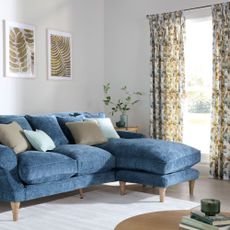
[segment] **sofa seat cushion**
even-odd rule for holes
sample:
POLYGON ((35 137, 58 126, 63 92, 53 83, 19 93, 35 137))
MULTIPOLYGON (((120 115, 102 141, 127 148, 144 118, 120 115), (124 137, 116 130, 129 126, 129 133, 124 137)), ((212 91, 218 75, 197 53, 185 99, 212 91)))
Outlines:
POLYGON ((116 159, 116 168, 121 169, 138 170, 162 175, 171 173, 179 171, 188 168, 192 166, 200 161, 200 151, 192 147, 179 143, 152 139, 148 138, 134 139, 110 139, 107 143, 96 146, 108 151, 114 155, 116 159))
POLYGON ((18 170, 21 180, 27 184, 36 184, 65 179, 69 178, 77 173, 76 166, 76 161, 64 155, 54 152, 45 152, 47 153, 36 151, 29 151, 18 154, 18 170))
POLYGON ((109 171, 114 168, 115 168, 115 158, 108 152, 102 149, 93 146, 77 144, 73 144, 75 145, 65 145, 59 146, 53 150, 56 152, 58 152, 75 160, 76 160, 77 164, 77 170, 79 175, 91 174, 94 173, 105 172, 109 171))

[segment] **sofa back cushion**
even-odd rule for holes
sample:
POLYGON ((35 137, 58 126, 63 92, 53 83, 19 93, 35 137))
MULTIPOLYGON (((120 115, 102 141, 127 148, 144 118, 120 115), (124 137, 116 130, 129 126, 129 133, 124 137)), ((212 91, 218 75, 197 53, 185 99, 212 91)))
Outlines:
POLYGON ((97 144, 104 143, 107 141, 107 138, 105 138, 101 130, 96 121, 87 121, 83 122, 70 122, 66 123, 67 126, 70 130, 74 139, 76 144, 80 144, 93 145, 97 144))
POLYGON ((90 112, 75 112, 70 115, 77 116, 82 115, 86 118, 105 118, 105 113, 103 112, 92 113, 90 112))
POLYGON ((14 121, 18 123, 21 127, 22 129, 31 130, 32 130, 31 126, 30 125, 24 116, 12 115, 3 115, 1 116, 0 117, 0 124, 8 124, 13 122, 14 121))
POLYGON ((23 134, 23 131, 20 125, 16 122, 13 122, 9 124, 0 124, 0 143, 14 150, 15 153, 18 153, 23 152, 31 148, 29 143, 23 134))
POLYGON ((38 129, 43 131, 51 137, 51 138, 54 142, 56 146, 64 144, 68 144, 68 141, 61 129, 55 116, 51 115, 26 115, 26 118, 29 122, 31 126, 34 130, 38 129))
POLYGON ((57 116, 57 119, 60 126, 63 132, 67 138, 70 144, 74 144, 75 142, 73 137, 69 129, 66 125, 67 122, 76 122, 83 121, 84 117, 83 115, 78 115, 80 116, 69 116, 61 117, 57 116))

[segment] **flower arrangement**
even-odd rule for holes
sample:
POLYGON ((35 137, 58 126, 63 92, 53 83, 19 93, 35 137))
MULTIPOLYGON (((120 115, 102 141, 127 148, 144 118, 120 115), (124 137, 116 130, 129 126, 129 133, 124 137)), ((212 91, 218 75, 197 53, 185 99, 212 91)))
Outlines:
POLYGON ((111 113, 113 116, 116 112, 120 112, 121 114, 120 125, 118 122, 116 123, 118 127, 125 127, 126 124, 127 126, 127 121, 124 121, 124 117, 122 120, 122 115, 123 117, 125 116, 127 111, 129 111, 132 107, 133 106, 139 102, 141 100, 139 99, 143 94, 143 93, 138 91, 134 92, 130 92, 127 87, 128 86, 124 86, 120 89, 122 92, 122 97, 117 100, 116 102, 112 101, 112 98, 110 94, 110 90, 111 88, 110 83, 108 83, 103 86, 104 90, 104 96, 105 96, 103 101, 106 106, 111 106, 111 113))

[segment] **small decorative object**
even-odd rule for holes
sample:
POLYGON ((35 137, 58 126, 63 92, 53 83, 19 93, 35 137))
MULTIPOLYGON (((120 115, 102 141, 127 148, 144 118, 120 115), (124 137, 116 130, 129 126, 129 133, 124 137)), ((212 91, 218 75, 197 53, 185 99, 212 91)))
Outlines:
POLYGON ((220 213, 220 201, 215 199, 202 199, 201 202, 201 211, 206 214, 204 215, 210 216, 214 216, 219 213, 220 213))
POLYGON ((35 28, 32 26, 15 22, 9 21, 5 21, 5 76, 9 77, 26 78, 32 78, 35 76, 34 73, 35 43, 34 45, 35 33, 35 28))
POLYGON ((123 112, 120 116, 120 119, 117 123, 116 121, 116 126, 119 128, 126 127, 126 126, 128 123, 128 115, 124 113, 123 112))
POLYGON ((48 79, 57 80, 71 80, 72 78, 72 49, 71 34, 69 33, 52 30, 48 30, 48 79))
POLYGON ((110 83, 106 83, 108 84, 104 85, 104 93, 105 97, 103 101, 106 106, 112 106, 111 109, 112 109, 111 114, 113 115, 117 112, 121 112, 120 119, 117 123, 116 121, 116 126, 120 128, 123 127, 127 127, 128 125, 128 118, 127 111, 129 111, 133 105, 134 105, 140 101, 139 98, 139 97, 143 95, 143 93, 138 91, 130 93, 126 86, 122 86, 121 90, 124 96, 121 98, 115 103, 113 102, 111 97, 109 94, 110 88, 111 90, 110 83), (132 98, 135 97, 134 99, 132 98))

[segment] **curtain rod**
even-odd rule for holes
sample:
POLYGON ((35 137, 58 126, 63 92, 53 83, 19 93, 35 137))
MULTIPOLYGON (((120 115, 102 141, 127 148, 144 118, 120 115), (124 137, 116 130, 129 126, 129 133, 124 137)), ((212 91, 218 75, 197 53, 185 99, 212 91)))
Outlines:
MULTIPOLYGON (((212 7, 212 6, 210 3, 209 5, 205 5, 196 7, 189 8, 180 10, 181 11, 188 11, 200 9, 212 7)), ((148 18, 152 15, 148 15, 146 17, 148 18)))

